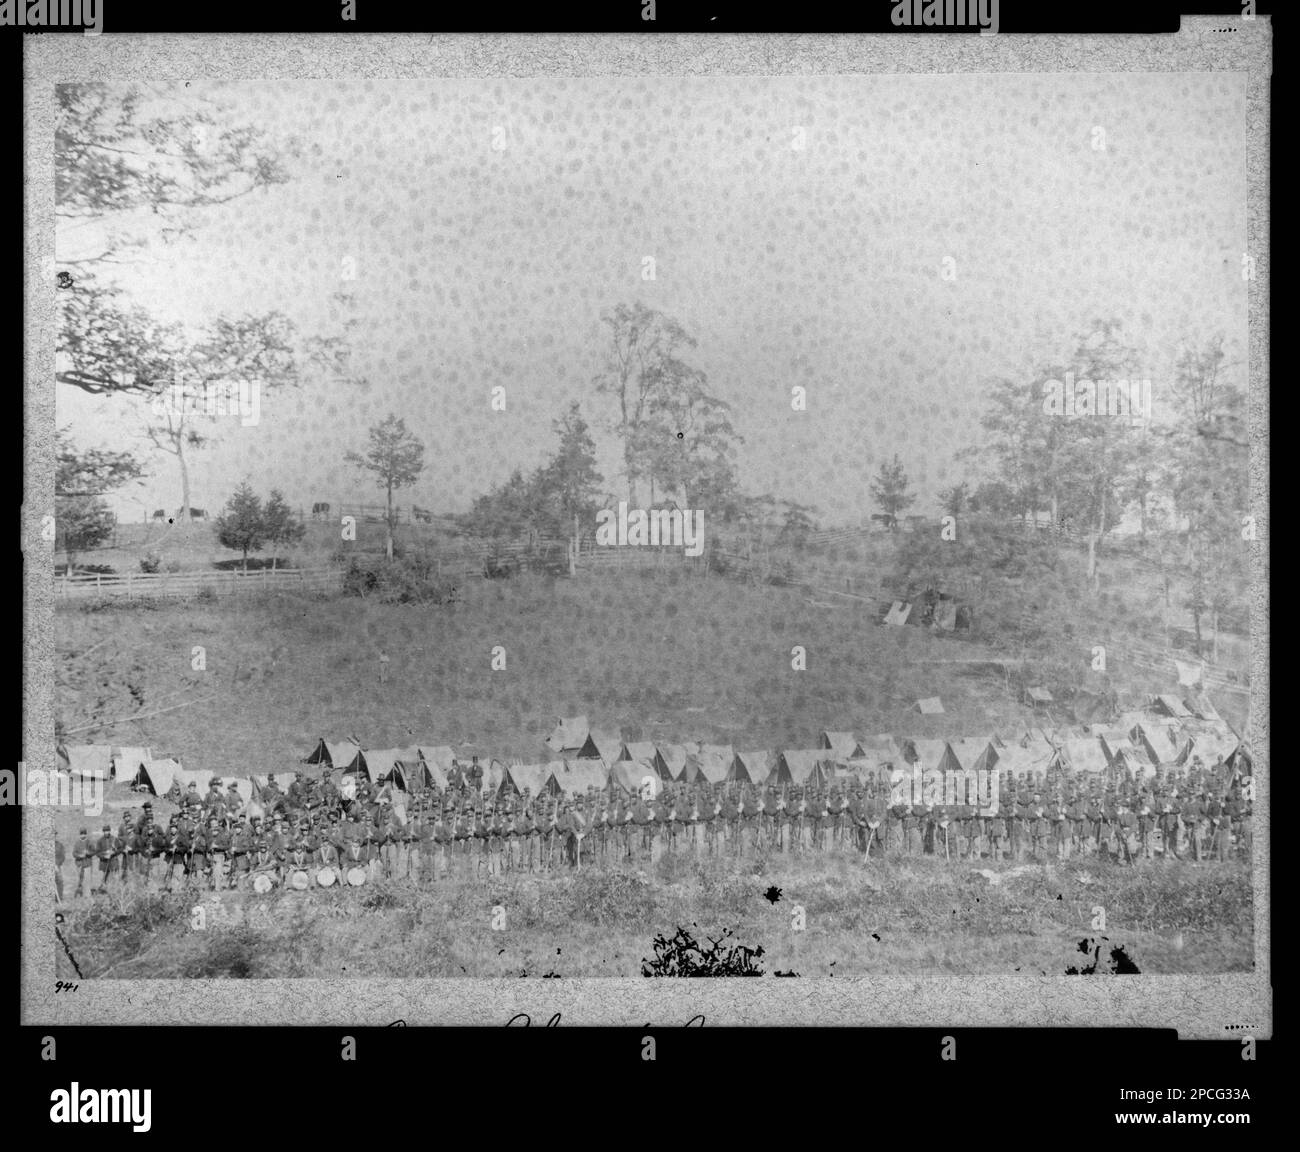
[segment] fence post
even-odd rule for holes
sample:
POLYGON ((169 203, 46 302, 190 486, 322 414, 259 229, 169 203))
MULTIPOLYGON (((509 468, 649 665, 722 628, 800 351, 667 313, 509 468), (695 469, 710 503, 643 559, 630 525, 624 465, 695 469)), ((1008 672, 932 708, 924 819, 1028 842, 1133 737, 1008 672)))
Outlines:
MULTIPOLYGON (((101 574, 97 572, 96 575, 96 592, 98 596, 100 594, 101 586, 101 574)), ((129 573, 128 576, 129 579, 129 573)))

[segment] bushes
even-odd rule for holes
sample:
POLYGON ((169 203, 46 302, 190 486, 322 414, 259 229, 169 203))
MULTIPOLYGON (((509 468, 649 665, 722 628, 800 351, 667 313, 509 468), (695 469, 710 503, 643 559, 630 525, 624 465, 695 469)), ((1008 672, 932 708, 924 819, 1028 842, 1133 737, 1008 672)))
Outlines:
POLYGON ((144 573, 149 574, 156 573, 160 570, 161 562, 161 558, 155 553, 147 553, 139 559, 140 570, 144 573))
POLYGON ((375 598, 382 603, 430 603, 439 604, 451 601, 455 590, 452 580, 437 575, 433 562, 414 556, 397 556, 393 560, 364 558, 353 558, 344 576, 343 587, 344 594, 375 598))

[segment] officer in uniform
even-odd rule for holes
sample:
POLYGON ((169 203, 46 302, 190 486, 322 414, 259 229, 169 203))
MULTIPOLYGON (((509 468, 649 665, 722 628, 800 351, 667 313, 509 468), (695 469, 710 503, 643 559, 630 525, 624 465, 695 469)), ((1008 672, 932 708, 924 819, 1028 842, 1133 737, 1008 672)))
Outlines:
POLYGON ((66 858, 66 852, 65 847, 56 829, 54 833, 54 843, 55 869, 54 873, 56 896, 56 904, 64 904, 63 866, 66 858))
POLYGON ((169 822, 168 837, 167 866, 164 878, 164 889, 171 891, 175 871, 179 867, 184 878, 188 867, 188 859, 191 843, 188 827, 184 824, 178 815, 173 815, 169 822))
POLYGON ((73 846, 73 856, 78 878, 74 899, 82 896, 85 878, 87 871, 91 871, 92 892, 94 887, 94 879, 93 870, 97 847, 90 839, 87 828, 80 828, 79 835, 73 846))
POLYGON ((1133 849, 1140 830, 1140 824, 1138 816, 1130 807, 1127 798, 1119 800, 1118 833, 1122 844, 1125 861, 1129 864, 1133 864, 1133 849))
POLYGON ((1007 815, 1011 807, 1009 790, 1000 791, 998 802, 991 814, 984 818, 984 829, 989 841, 990 858, 995 861, 1001 861, 1008 830, 1008 822, 1007 815))
POLYGON ((243 810, 244 802, 235 782, 232 780, 229 784, 224 802, 226 818, 232 822, 237 819, 243 810))
POLYGON ((334 812, 341 804, 341 793, 332 778, 331 770, 327 768, 323 771, 320 787, 321 802, 324 809, 328 812, 334 812))
POLYGON ((181 808, 186 811, 197 808, 202 808, 204 802, 202 797, 199 793, 195 782, 191 781, 185 794, 181 800, 181 808))
POLYGON ((222 822, 225 817, 226 808, 221 789, 222 780, 215 778, 210 783, 209 792, 203 803, 203 807, 205 819, 205 824, 213 819, 222 822))
POLYGON ((1103 838, 1105 816, 1102 798, 1094 785, 1089 795, 1084 811, 1084 851, 1101 857, 1104 853, 1103 838))
POLYGON ((206 882, 209 876, 208 865, 208 834, 205 826, 199 825, 194 828, 191 834, 189 862, 187 874, 187 884, 197 883, 201 886, 206 882))
POLYGON ((234 829, 230 837, 230 888, 235 889, 242 889, 244 881, 251 868, 251 858, 254 842, 251 830, 244 815, 240 815, 236 820, 234 829))
POLYGON ((304 804, 305 794, 304 771, 296 770, 294 780, 288 787, 287 802, 290 808, 301 809, 304 804))
POLYGON ((96 856, 98 860, 100 880, 98 887, 92 889, 92 894, 106 891, 109 878, 115 870, 119 847, 109 824, 104 824, 101 830, 101 834, 96 844, 96 856))
POLYGON ((1208 807, 1212 832, 1214 850, 1220 862, 1227 862, 1231 849, 1231 815, 1229 807, 1230 799, 1226 796, 1220 797, 1217 793, 1212 795, 1211 801, 1208 807))
POLYGON ((152 820, 148 826, 150 861, 151 870, 155 860, 161 861, 165 870, 167 865, 170 843, 170 838, 167 830, 152 820))
POLYGON ((213 891, 225 888, 231 882, 228 871, 232 842, 232 837, 229 830, 215 821, 209 820, 209 872, 213 891))

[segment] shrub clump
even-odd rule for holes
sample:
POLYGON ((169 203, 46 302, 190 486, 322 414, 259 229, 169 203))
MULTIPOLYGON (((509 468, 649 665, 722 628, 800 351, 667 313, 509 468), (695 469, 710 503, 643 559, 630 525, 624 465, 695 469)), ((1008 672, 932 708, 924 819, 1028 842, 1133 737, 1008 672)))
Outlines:
POLYGON ((451 600, 455 590, 451 580, 437 574, 434 562, 416 556, 396 556, 391 561, 386 558, 352 558, 344 575, 343 594, 376 599, 385 604, 428 603, 441 604, 451 600))

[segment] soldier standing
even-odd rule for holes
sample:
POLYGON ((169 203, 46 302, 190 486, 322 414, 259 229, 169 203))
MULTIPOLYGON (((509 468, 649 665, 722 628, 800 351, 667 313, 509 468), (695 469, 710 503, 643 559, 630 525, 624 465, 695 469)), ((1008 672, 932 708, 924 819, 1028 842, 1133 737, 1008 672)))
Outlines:
POLYGON ((229 879, 227 869, 231 848, 231 832, 213 820, 209 822, 209 864, 212 890, 216 891, 226 887, 229 879))
POLYGON ((230 848, 231 854, 231 887, 241 889, 251 868, 251 857, 253 850, 253 835, 243 815, 237 818, 235 830, 231 838, 230 848))
POLYGON ((66 856, 64 844, 59 837, 57 829, 55 829, 54 840, 55 870, 54 874, 56 897, 56 904, 64 904, 63 866, 66 856))
POLYGON ((109 880, 116 870, 118 858, 122 850, 121 844, 114 835, 110 824, 102 825, 101 834, 96 849, 100 871, 100 886, 94 891, 106 893, 109 880))
MULTIPOLYGON (((74 864, 77 870, 77 886, 74 899, 82 896, 86 873, 93 869, 96 852, 96 847, 89 837, 88 830, 84 827, 80 829, 78 839, 74 842, 73 851, 74 864)), ((91 882, 93 892, 94 884, 94 877, 92 872, 91 882)))

